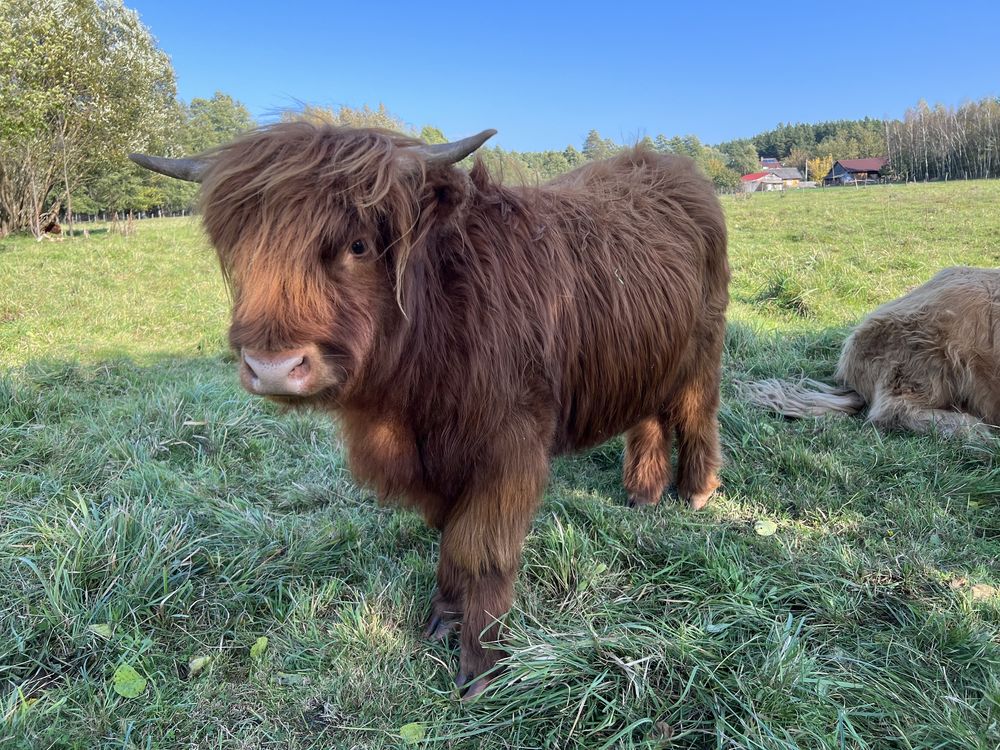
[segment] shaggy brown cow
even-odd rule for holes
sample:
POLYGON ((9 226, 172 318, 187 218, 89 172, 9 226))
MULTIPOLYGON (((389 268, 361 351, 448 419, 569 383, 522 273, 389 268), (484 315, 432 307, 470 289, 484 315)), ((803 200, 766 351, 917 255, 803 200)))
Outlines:
POLYGON ((868 404, 868 420, 880 428, 927 432, 935 429, 947 436, 985 436, 990 432, 986 423, 1000 425, 1000 270, 956 267, 942 270, 927 283, 873 311, 845 341, 835 375, 841 389, 810 381, 797 385, 771 379, 747 385, 746 394, 752 402, 790 417, 814 416, 830 412, 857 413, 868 404))
POLYGON ((717 412, 728 276, 725 221, 712 187, 690 160, 637 149, 584 167, 540 188, 509 188, 495 182, 480 161, 468 173, 453 166, 494 133, 432 147, 390 132, 295 123, 262 128, 201 159, 172 161, 134 155, 136 161, 159 171, 201 181, 203 218, 235 303, 229 341, 240 355, 242 384, 250 391, 293 406, 312 405, 339 415, 353 475, 385 497, 419 510, 442 534, 438 580, 427 635, 440 639, 461 623, 461 663, 457 681, 467 697, 481 691, 489 678, 469 682, 493 666, 501 653, 481 643, 498 639, 497 619, 509 610, 524 537, 541 499, 552 455, 596 445, 626 431, 624 482, 633 505, 657 503, 669 481, 671 436, 676 431, 679 448, 677 493, 697 509, 718 486, 719 449, 717 412))

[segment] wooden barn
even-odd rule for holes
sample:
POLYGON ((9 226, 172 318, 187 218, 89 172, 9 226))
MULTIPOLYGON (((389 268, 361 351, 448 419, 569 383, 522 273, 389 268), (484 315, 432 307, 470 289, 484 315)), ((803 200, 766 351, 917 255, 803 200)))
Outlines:
POLYGON ((830 185, 837 184, 851 184, 877 182, 882 180, 889 160, 881 156, 870 158, 837 160, 830 171, 823 179, 824 184, 830 185))

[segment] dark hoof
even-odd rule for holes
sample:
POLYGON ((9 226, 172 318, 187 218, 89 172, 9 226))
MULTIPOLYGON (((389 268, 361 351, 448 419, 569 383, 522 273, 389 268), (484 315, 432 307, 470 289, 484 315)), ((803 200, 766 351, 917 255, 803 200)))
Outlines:
POLYGON ((462 618, 460 607, 450 600, 443 599, 436 591, 432 598, 431 607, 431 613, 424 631, 425 638, 435 641, 443 640, 453 633, 458 631, 462 618))
POLYGON ((455 683, 459 690, 463 702, 473 700, 484 692, 493 680, 484 676, 474 680, 471 675, 460 673, 456 678, 455 683))
POLYGON ((432 615, 423 634, 425 638, 435 642, 444 640, 450 635, 458 631, 460 624, 460 620, 456 619, 447 619, 441 616, 432 615))

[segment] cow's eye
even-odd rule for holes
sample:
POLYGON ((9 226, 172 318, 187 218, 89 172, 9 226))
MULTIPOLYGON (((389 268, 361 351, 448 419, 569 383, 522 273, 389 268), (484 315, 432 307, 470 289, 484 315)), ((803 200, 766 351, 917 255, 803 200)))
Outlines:
POLYGON ((358 240, 353 242, 350 248, 350 252, 355 256, 361 256, 365 254, 367 249, 365 244, 362 240, 358 240))

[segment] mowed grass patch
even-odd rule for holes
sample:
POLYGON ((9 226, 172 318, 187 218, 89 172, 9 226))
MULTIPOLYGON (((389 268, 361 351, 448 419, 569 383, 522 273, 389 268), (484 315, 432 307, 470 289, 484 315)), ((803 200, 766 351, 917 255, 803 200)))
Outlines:
POLYGON ((18 313, 0 326, 0 731, 1 747, 404 748, 400 727, 419 722, 423 747, 486 748, 996 748, 1000 742, 1000 472, 995 448, 877 432, 855 418, 783 421, 740 404, 732 381, 760 376, 830 376, 844 331, 866 311, 955 262, 998 266, 1000 183, 956 183, 815 191, 727 200, 734 275, 721 421, 727 461, 722 494, 703 512, 691 513, 668 499, 656 509, 629 510, 620 485, 621 440, 558 462, 526 548, 509 627, 509 672, 494 690, 468 706, 457 701, 451 682, 458 649, 419 639, 436 565, 437 537, 413 514, 382 508, 347 475, 334 423, 317 414, 286 414, 241 392, 223 340, 228 306, 213 256, 191 220, 142 221, 134 238, 99 235, 57 243, 10 239, 0 242, 0 309, 18 313), (114 671, 127 663, 148 681, 144 692, 130 700, 114 692, 114 671), (758 535, 756 522, 773 521, 775 534, 758 535), (806 301, 801 311, 779 303, 794 297, 806 301), (852 225, 853 238, 833 233, 852 225))

